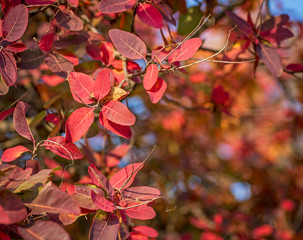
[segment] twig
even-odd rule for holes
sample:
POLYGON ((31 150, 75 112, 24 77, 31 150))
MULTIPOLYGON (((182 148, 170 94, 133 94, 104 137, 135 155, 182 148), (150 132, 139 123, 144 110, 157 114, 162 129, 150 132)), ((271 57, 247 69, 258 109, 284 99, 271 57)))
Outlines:
POLYGON ((177 69, 181 69, 192 66, 199 63, 206 61, 218 55, 225 50, 226 47, 228 46, 229 40, 231 33, 237 26, 233 27, 233 28, 229 30, 229 32, 225 45, 216 53, 208 57, 198 61, 194 63, 189 64, 175 68, 177 69))
POLYGON ((14 105, 28 94, 28 90, 23 94, 16 100, 11 104, 2 111, 5 111, 9 109, 14 105))
POLYGON ((205 19, 204 18, 204 17, 201 18, 199 23, 195 29, 185 38, 176 46, 177 47, 173 49, 162 61, 164 61, 171 55, 186 41, 191 38, 194 34, 198 32, 199 29, 203 27, 210 17, 211 15, 210 13, 205 19), (202 21, 203 19, 205 20, 203 21, 202 21))

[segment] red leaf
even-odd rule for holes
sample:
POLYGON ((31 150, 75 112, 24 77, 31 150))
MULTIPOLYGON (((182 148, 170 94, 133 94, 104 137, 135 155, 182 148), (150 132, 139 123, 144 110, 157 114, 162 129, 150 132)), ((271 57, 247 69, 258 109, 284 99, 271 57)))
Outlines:
POLYGON ((107 212, 113 212, 116 208, 114 204, 106 199, 102 196, 98 194, 93 191, 91 191, 91 197, 94 204, 100 209, 107 212))
POLYGON ((65 143, 65 138, 61 136, 55 136, 57 137, 53 137, 46 139, 43 145, 46 149, 47 149, 53 152, 63 158, 72 160, 73 159, 79 159, 83 158, 83 156, 81 152, 78 148, 74 143, 65 143))
POLYGON ((153 228, 146 226, 137 226, 133 228, 132 229, 132 230, 142 234, 151 238, 156 238, 158 236, 158 232, 153 228))
POLYGON ((8 225, 17 223, 22 220, 26 217, 28 213, 27 210, 20 199, 14 194, 10 192, 6 191, 0 191, 0 216, 1 216, 0 220, 0 224, 4 224, 8 225))
POLYGON ((28 228, 23 227, 19 226, 18 229, 19 234, 21 235, 24 240, 40 240, 44 239, 51 240, 59 240, 57 239, 64 240, 69 240, 71 239, 67 232, 59 224, 52 221, 36 220, 38 221, 34 221, 34 225, 32 225, 28 228))
POLYGON ((58 51, 60 54, 74 65, 78 65, 79 63, 79 59, 71 52, 65 49, 60 50, 58 51))
POLYGON ((134 6, 136 2, 136 0, 110 0, 112 1, 105 0, 101 0, 99 4, 98 5, 98 9, 101 13, 106 14, 108 14, 122 12, 126 11, 134 6))
POLYGON ((187 60, 193 56, 197 51, 201 45, 202 44, 202 40, 199 38, 193 38, 186 41, 170 56, 169 57, 169 62, 172 63, 178 61, 182 61, 187 60))
POLYGON ((68 75, 74 68, 73 64, 68 60, 60 54, 53 52, 54 53, 50 53, 45 56, 45 62, 51 70, 52 72, 65 79, 69 76, 68 75))
POLYGON ((297 64, 290 64, 286 66, 286 70, 294 72, 303 72, 303 65, 299 63, 295 63, 297 64))
POLYGON ((164 62, 163 61, 170 52, 171 51, 168 51, 164 49, 161 49, 164 47, 158 46, 160 47, 156 47, 152 52, 152 60, 153 58, 155 62, 156 61, 160 63, 164 62))
POLYGON ((11 240, 11 238, 3 232, 1 230, 0 233, 0 239, 3 240, 11 240))
POLYGON ((10 115, 14 112, 15 108, 14 106, 13 108, 11 108, 7 110, 0 112, 0 122, 4 120, 10 115))
POLYGON ((93 188, 87 185, 75 185, 75 189, 73 194, 72 197, 77 201, 81 208, 83 208, 91 210, 97 210, 98 208, 93 202, 91 196, 91 191, 93 191, 102 196, 103 196, 103 190, 99 188, 93 188))
POLYGON ((101 61, 102 57, 101 59, 102 52, 101 54, 101 50, 97 45, 93 44, 87 44, 86 48, 87 54, 95 60, 100 61, 101 61))
POLYGON ((212 232, 208 231, 207 232, 203 232, 200 236, 200 240, 223 240, 223 238, 212 232))
MULTIPOLYGON (((127 61, 127 69, 129 70, 140 71, 141 69, 141 67, 136 63, 132 61, 127 61)), ((123 68, 123 61, 121 60, 115 60, 111 63, 114 68, 118 70, 122 70, 123 68)))
POLYGON ((92 181, 96 186, 100 187, 105 190, 110 197, 114 196, 115 192, 111 184, 103 174, 92 164, 91 164, 88 169, 88 172, 90 177, 92 181))
POLYGON ((86 46, 86 50, 89 55, 95 60, 102 61, 104 64, 109 65, 113 62, 115 57, 114 53, 114 49, 112 43, 107 42, 109 43, 104 43, 100 45, 100 47, 94 44, 89 44, 86 46))
POLYGON ((275 77, 279 77, 282 75, 283 71, 283 67, 280 56, 279 55, 277 51, 273 48, 268 47, 265 45, 261 43, 254 46, 258 55, 260 59, 261 59, 272 74, 275 77))
POLYGON ((115 53, 114 48, 112 43, 108 42, 107 42, 100 45, 100 49, 102 54, 101 55, 101 60, 104 64, 109 65, 114 61, 115 57, 115 53))
POLYGON ((238 26, 239 29, 247 35, 252 34, 254 32, 252 26, 244 20, 241 18, 237 16, 237 15, 230 11, 228 11, 227 10, 226 15, 232 19, 234 23, 238 26))
POLYGON ((54 3, 58 1, 56 0, 25 0, 25 2, 29 5, 49 5, 54 3))
POLYGON ((135 232, 131 232, 129 238, 131 240, 148 240, 150 239, 146 236, 140 233, 135 232))
POLYGON ((107 153, 105 157, 106 165, 108 167, 112 167, 116 166, 120 162, 121 158, 125 156, 129 149, 129 146, 126 144, 122 144, 116 147, 108 153, 107 153))
POLYGON ((45 213, 52 213, 56 214, 63 213, 68 213, 76 215, 79 215, 81 212, 80 208, 77 202, 67 194, 61 191, 58 187, 52 186, 45 186, 39 193, 37 197, 30 203, 26 203, 25 205, 29 208, 33 210, 35 212, 40 214, 45 213))
POLYGON ((112 187, 116 189, 120 189, 122 186, 123 188, 122 189, 125 189, 129 187, 133 182, 138 171, 142 168, 144 164, 142 163, 133 163, 135 164, 131 164, 125 167, 118 172, 111 178, 109 182, 112 186, 112 187))
POLYGON ((3 19, 2 26, 2 35, 5 40, 9 42, 13 42, 16 41, 21 38, 27 27, 28 21, 28 11, 25 5, 21 4, 18 5, 13 7, 9 9, 9 10, 5 15, 3 19))
POLYGON ((16 61, 13 55, 10 53, 4 50, 3 49, 0 53, 0 72, 7 86, 11 86, 14 85, 17 79, 17 70, 16 61))
POLYGON ((127 209, 124 210, 125 214, 129 217, 134 219, 147 220, 154 218, 156 215, 156 214, 153 208, 149 206, 145 205, 141 205, 141 206, 134 207, 127 209))
POLYGON ((18 43, 18 42, 16 43, 12 43, 14 44, 7 45, 5 49, 8 51, 17 53, 18 52, 22 52, 26 50, 26 46, 22 43, 18 43))
POLYGON ((160 192, 158 189, 146 186, 139 186, 137 187, 130 187, 126 189, 123 190, 123 196, 126 202, 136 202, 151 201, 156 198, 160 196, 160 192))
POLYGON ((136 120, 136 118, 133 113, 131 113, 127 107, 122 103, 118 101, 112 100, 110 101, 104 105, 101 111, 104 117, 113 122, 124 126, 130 126, 134 124, 136 120))
POLYGON ((254 238, 257 239, 264 237, 269 236, 272 234, 273 230, 272 226, 268 225, 264 225, 260 226, 254 229, 252 233, 254 238))
POLYGON ((11 148, 7 149, 3 152, 2 159, 3 162, 9 162, 13 161, 18 158, 24 153, 30 151, 30 150, 23 146, 18 146, 11 148))
POLYGON ((47 85, 52 86, 56 86, 61 83, 65 81, 66 80, 62 78, 57 75, 53 74, 54 75, 44 75, 43 74, 42 79, 47 85))
POLYGON ((90 108, 84 107, 76 110, 72 113, 66 122, 66 138, 65 142, 67 143, 71 142, 75 142, 79 140, 89 129, 94 120, 94 108, 90 108))
POLYGON ((112 72, 110 69, 106 68, 102 70, 101 70, 97 76, 93 89, 94 98, 98 100, 100 100, 102 99, 110 92, 111 88, 111 82, 115 81, 114 80, 114 77, 112 72))
POLYGON ((34 143, 35 141, 33 137, 32 133, 27 123, 26 119, 25 114, 29 106, 29 105, 21 101, 19 101, 16 106, 13 115, 13 122, 15 129, 18 133, 18 134, 34 143))
POLYGON ((146 92, 149 94, 151 102, 154 103, 155 103, 159 102, 162 98, 167 88, 167 84, 166 83, 163 79, 159 78, 158 77, 157 81, 151 89, 146 92))
POLYGON ((109 35, 116 49, 123 55, 128 58, 133 59, 138 59, 145 58, 145 57, 147 50, 145 43, 138 37, 135 35, 131 33, 117 29, 112 29, 109 31, 109 35))
POLYGON ((146 70, 146 73, 143 79, 143 85, 146 90, 150 90, 155 84, 157 82, 158 76, 158 68, 156 64, 152 64, 148 66, 146 70))
POLYGON ((83 73, 77 72, 74 72, 70 73, 69 78, 68 78, 72 96, 77 102, 89 104, 95 102, 91 100, 90 99, 90 94, 92 93, 95 82, 87 75, 83 73))
POLYGON ((90 230, 89 239, 92 240, 99 240, 103 239, 106 240, 113 239, 117 239, 119 227, 119 220, 115 215, 111 213, 105 218, 100 210, 96 215, 93 221, 93 223, 90 230))
POLYGON ((211 98, 215 103, 220 104, 226 104, 229 100, 229 93, 225 91, 224 90, 222 86, 218 86, 214 88, 212 94, 211 93, 211 98))
POLYGON ((162 28, 163 26, 163 19, 162 15, 157 8, 150 4, 142 4, 140 3, 136 11, 138 16, 140 20, 146 24, 155 28, 162 28))
POLYGON ((60 9, 55 16, 55 18, 58 24, 59 25, 64 28, 73 31, 81 31, 83 28, 83 23, 81 19, 70 9, 66 9, 62 7, 60 9))
POLYGON ((100 112, 99 119, 100 123, 107 129, 114 133, 115 134, 128 139, 131 138, 132 134, 132 132, 129 126, 125 126, 117 124, 111 121, 110 121, 103 116, 102 112, 100 112))

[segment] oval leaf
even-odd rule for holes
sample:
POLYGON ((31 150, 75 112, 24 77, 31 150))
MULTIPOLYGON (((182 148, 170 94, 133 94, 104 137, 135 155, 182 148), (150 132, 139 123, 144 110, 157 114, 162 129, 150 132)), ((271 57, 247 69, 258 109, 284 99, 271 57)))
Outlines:
POLYGON ((112 212, 116 209, 114 204, 106 199, 102 196, 98 194, 93 191, 91 191, 91 198, 94 204, 100 209, 107 212, 112 212))
POLYGON ((238 27, 241 31, 247 35, 251 34, 253 33, 253 29, 251 25, 241 18, 237 16, 237 15, 230 11, 227 11, 226 14, 229 18, 230 17, 233 21, 238 27))
POLYGON ((62 6, 61 8, 57 13, 55 16, 55 18, 58 24, 59 25, 64 28, 73 31, 81 31, 83 28, 83 23, 81 19, 77 16, 76 15, 73 11, 69 9, 64 9, 62 6))
POLYGON ((170 63, 172 63, 178 61, 182 61, 187 60, 193 56, 197 51, 201 45, 202 43, 202 39, 198 38, 193 38, 184 42, 168 59, 170 63))
POLYGON ((72 160, 73 159, 79 159, 83 158, 83 156, 81 152, 78 148, 74 143, 65 143, 65 138, 61 136, 56 136, 58 137, 53 137, 49 138, 44 142, 43 146, 47 149, 53 152, 63 158, 72 160))
POLYGON ((16 106, 15 109, 13 116, 13 122, 15 129, 19 135, 33 142, 34 143, 35 141, 33 137, 32 133, 27 123, 26 119, 25 114, 29 106, 29 105, 21 101, 19 101, 16 106))
POLYGON ((75 142, 79 140, 89 129, 94 120, 94 108, 88 108, 84 107, 78 109, 71 114, 66 122, 66 143, 71 142, 75 142))
POLYGON ((49 5, 54 3, 58 1, 56 0, 25 0, 25 2, 29 5, 49 5))
POLYGON ((18 5, 13 7, 5 14, 5 15, 3 19, 2 26, 2 35, 5 40, 9 42, 13 42, 16 41, 21 38, 27 27, 28 21, 28 11, 25 5, 21 4, 18 5))
POLYGON ((112 186, 113 188, 118 189, 125 189, 129 187, 133 182, 137 173, 144 165, 143 163, 133 163, 135 164, 131 164, 125 167, 119 171, 111 178, 109 182, 112 186))
POLYGON ((135 187, 130 187, 122 191, 123 195, 123 196, 127 203, 128 202, 140 202, 151 201, 156 198, 160 196, 160 192, 158 189, 146 186, 139 186, 135 187))
POLYGON ((13 108, 15 107, 11 108, 7 110, 0 112, 0 122, 4 120, 5 119, 14 112, 15 108, 13 108))
POLYGON ((103 116, 102 112, 100 112, 99 119, 100 123, 107 129, 117 135, 123 137, 127 139, 131 138, 132 134, 132 132, 129 126, 125 126, 117 124, 111 121, 110 121, 103 116))
POLYGON ((152 5, 147 3, 148 4, 139 4, 136 11, 138 16, 141 21, 150 26, 156 28, 162 28, 163 26, 163 19, 162 15, 157 8, 152 5))
POLYGON ((2 76, 2 77, 7 85, 7 86, 11 86, 15 84, 17 79, 17 70, 16 61, 13 55, 10 53, 4 50, 3 49, 0 53, 0 72, 2 76))
POLYGON ((65 79, 66 79, 68 75, 74 68, 73 64, 68 60, 61 55, 55 52, 54 53, 50 53, 45 56, 45 62, 48 66, 52 72, 65 79))
POLYGON ((124 126, 130 126, 134 124, 136 120, 136 119, 133 113, 131 113, 127 107, 122 103, 118 101, 111 100, 103 106, 102 110, 101 110, 104 117, 113 122, 124 126))
POLYGON ((31 151, 30 150, 23 146, 18 146, 11 148, 7 149, 3 152, 2 159, 3 162, 9 162, 13 161, 19 157, 25 152, 31 151))
POLYGON ((254 46, 258 55, 260 59, 261 59, 272 74, 272 75, 276 77, 280 77, 282 75, 283 71, 283 67, 280 56, 276 50, 265 45, 261 43, 254 46))
POLYGON ((132 59, 138 59, 145 58, 146 53, 147 49, 145 44, 140 38, 133 34, 122 30, 116 29, 112 29, 109 31, 109 35, 114 45, 119 52, 126 57, 132 59))
POLYGON ((89 239, 91 240, 112 239, 117 239, 119 227, 119 221, 118 217, 111 213, 107 216, 104 216, 100 210, 96 215, 93 221, 93 223, 90 230, 89 239))
POLYGON ((132 230, 142 234, 151 238, 156 238, 158 236, 158 232, 153 228, 146 226, 137 226, 133 228, 132 229, 132 230))
POLYGON ((79 215, 81 212, 80 208, 77 202, 67 194, 61 191, 58 187, 52 186, 46 186, 41 190, 36 198, 30 203, 26 203, 25 205, 29 208, 33 210, 35 212, 40 214, 45 213, 52 213, 56 214, 63 213, 68 213, 76 215, 79 215))
POLYGON ((17 223, 22 220, 26 217, 28 213, 27 210, 20 199, 14 194, 10 192, 6 191, 0 191, 0 224, 4 224, 8 225, 17 223))
POLYGON ((125 214, 129 217, 135 219, 146 220, 154 218, 156 215, 156 214, 153 208, 149 206, 145 205, 140 205, 140 206, 129 208, 124 210, 125 214))
POLYGON ((115 192, 112 186, 105 176, 92 164, 91 164, 88 169, 88 172, 90 177, 92 181, 96 186, 100 187, 105 190, 110 197, 113 196, 114 196, 115 192))
POLYGON ((98 9, 101 13, 106 14, 108 14, 122 12, 126 11, 134 6, 136 2, 136 0, 109 0, 111 1, 105 0, 101 0, 99 4, 98 5, 98 9))
POLYGON ((97 76, 93 89, 94 98, 98 100, 100 100, 102 99, 110 92, 111 88, 111 82, 112 82, 114 77, 110 69, 106 68, 102 70, 101 70, 97 76))
POLYGON ((95 82, 87 75, 83 73, 77 72, 71 72, 68 79, 72 95, 75 100, 80 103, 84 103, 89 104, 95 102, 91 100, 90 99, 90 94, 92 93, 94 86, 95 82))
POLYGON ((162 98, 167 88, 167 84, 166 83, 163 79, 159 78, 158 79, 154 86, 149 90, 146 92, 149 94, 151 102, 155 104, 155 103, 159 102, 162 98))
POLYGON ((147 67, 145 77, 144 75, 143 81, 143 85, 146 90, 150 90, 155 84, 157 82, 158 76, 158 68, 156 64, 151 64, 151 65, 147 67))
POLYGON ((78 203, 79 204, 81 208, 83 208, 91 210, 97 210, 98 208, 92 201, 91 195, 91 191, 93 191, 99 194, 99 195, 103 196, 103 190, 99 188, 93 188, 88 185, 75 185, 75 190, 72 196, 78 203))
POLYGON ((48 221, 38 220, 33 223, 35 224, 28 228, 22 227, 18 227, 18 231, 24 240, 45 240, 59 240, 57 239, 64 240, 69 240, 71 239, 67 232, 58 224, 52 221, 48 221))

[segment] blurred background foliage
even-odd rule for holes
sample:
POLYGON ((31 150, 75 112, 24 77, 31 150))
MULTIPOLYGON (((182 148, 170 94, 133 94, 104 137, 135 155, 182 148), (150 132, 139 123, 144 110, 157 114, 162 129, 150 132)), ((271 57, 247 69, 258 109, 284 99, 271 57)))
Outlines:
MULTIPOLYGON (((160 239, 198 239, 205 240, 228 239, 303 239, 303 163, 303 108, 302 73, 290 74, 285 72, 279 79, 274 78, 261 62, 255 72, 253 63, 229 64, 205 62, 185 69, 186 73, 178 72, 161 75, 168 85, 164 98, 157 104, 152 104, 142 86, 138 84, 128 98, 129 109, 138 116, 134 129, 133 147, 120 159, 119 166, 145 159, 155 145, 157 146, 147 163, 137 176, 136 184, 159 188, 166 200, 157 200, 153 205, 158 213, 156 218, 144 223, 158 230, 160 239), (216 91, 223 99, 216 99, 216 91)), ((53 136, 64 133, 64 123, 71 112, 81 106, 72 99, 67 81, 57 84, 51 84, 42 80, 41 75, 52 73, 42 64, 38 69, 28 70, 20 70, 16 87, 12 87, 7 95, 1 96, 0 109, 4 109, 26 92, 22 100, 31 106, 27 114, 33 133, 37 141, 53 136), (55 125, 43 119, 50 113, 54 113, 60 117, 60 124, 55 125)), ((223 1, 208 0, 204 1, 166 0, 166 4, 173 9, 178 26, 169 25, 172 36, 176 42, 182 40, 197 24, 202 16, 212 12, 213 23, 202 28, 198 35, 203 39, 202 49, 194 56, 198 58, 206 57, 221 49, 225 43, 228 32, 235 24, 224 14, 229 9, 246 19, 248 11, 254 20, 259 12, 261 2, 253 0, 223 1)), ((271 14, 290 14, 291 20, 287 27, 294 33, 295 37, 283 42, 279 49, 284 66, 291 63, 302 63, 303 55, 302 35, 303 27, 301 22, 303 13, 299 7, 302 1, 291 1, 298 7, 290 11, 289 1, 278 1, 270 0, 262 9, 263 18, 269 18, 271 14)), ((116 170, 108 165, 104 155, 120 144, 131 142, 114 135, 104 129, 95 121, 85 139, 78 143, 79 147, 95 150, 94 156, 102 171, 109 176, 116 170)), ((117 14, 105 15, 99 14, 94 7, 95 0, 91 0, 88 8, 85 1, 81 1, 76 13, 90 21, 89 26, 98 29, 107 40, 108 29, 115 28, 130 30, 132 11, 117 14)), ((49 8, 44 12, 39 12, 31 15, 28 28, 22 40, 29 48, 37 48, 37 42, 48 30, 49 23, 52 19, 53 10, 49 8)), ((21 144, 27 147, 31 143, 15 133, 11 117, 0 123, 0 132, 1 150, 21 144)), ((144 24, 135 18, 135 31, 144 41, 150 50, 163 43, 160 32, 144 24)), ((85 42, 68 48, 81 60, 75 70, 92 73, 98 66, 85 54, 85 42)), ((80 181, 87 175, 88 154, 85 158, 77 161, 67 170, 71 177, 66 180, 66 185, 80 181)), ((66 228, 74 239, 86 239, 92 221, 90 214, 88 219, 82 218, 66 228)), ((237 39, 240 31, 234 30, 223 55, 219 55, 217 59, 232 59, 241 49, 243 42, 237 39)), ((51 158, 64 167, 69 162, 41 149, 37 159, 43 166, 45 157, 51 158)), ((13 163, 23 166, 29 157, 26 155, 13 163)), ((251 52, 247 51, 241 54, 242 59, 249 59, 254 57, 251 52)), ((167 28, 163 28, 163 34, 170 40, 167 28)), ((61 178, 55 176, 53 181, 59 183, 61 178)))

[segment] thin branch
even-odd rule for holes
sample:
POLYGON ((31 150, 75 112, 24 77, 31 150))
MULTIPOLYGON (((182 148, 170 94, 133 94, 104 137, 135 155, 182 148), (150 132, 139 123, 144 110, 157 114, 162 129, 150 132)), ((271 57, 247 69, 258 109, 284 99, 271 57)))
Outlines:
MULTIPOLYGON (((254 62, 257 60, 255 59, 247 59, 249 60, 238 61, 218 60, 206 60, 206 62, 222 63, 231 64, 238 64, 247 63, 254 62)), ((191 60, 201 60, 203 59, 199 59, 191 58, 193 59, 188 59, 191 60)))
POLYGON ((140 206, 145 205, 152 202, 153 201, 158 199, 162 199, 165 197, 159 196, 161 197, 156 197, 150 200, 142 202, 142 203, 135 205, 127 207, 116 206, 116 208, 120 210, 124 210, 134 208, 140 206))
POLYGON ((233 28, 229 30, 229 32, 225 45, 216 53, 208 57, 193 63, 178 67, 175 69, 181 69, 192 66, 199 63, 206 61, 218 55, 225 50, 225 49, 228 45, 229 43, 229 39, 232 32, 237 26, 233 27, 233 28))
POLYGON ((28 90, 23 94, 16 100, 11 104, 2 111, 5 111, 9 109, 14 105, 28 94, 28 90))
POLYGON ((183 43, 189 39, 199 31, 199 29, 201 29, 206 23, 211 16, 211 14, 210 14, 205 18, 203 17, 201 18, 199 23, 195 29, 185 38, 176 46, 177 47, 173 49, 162 61, 164 61, 178 49, 183 43), (204 20, 204 21, 201 20, 205 19, 204 20))

